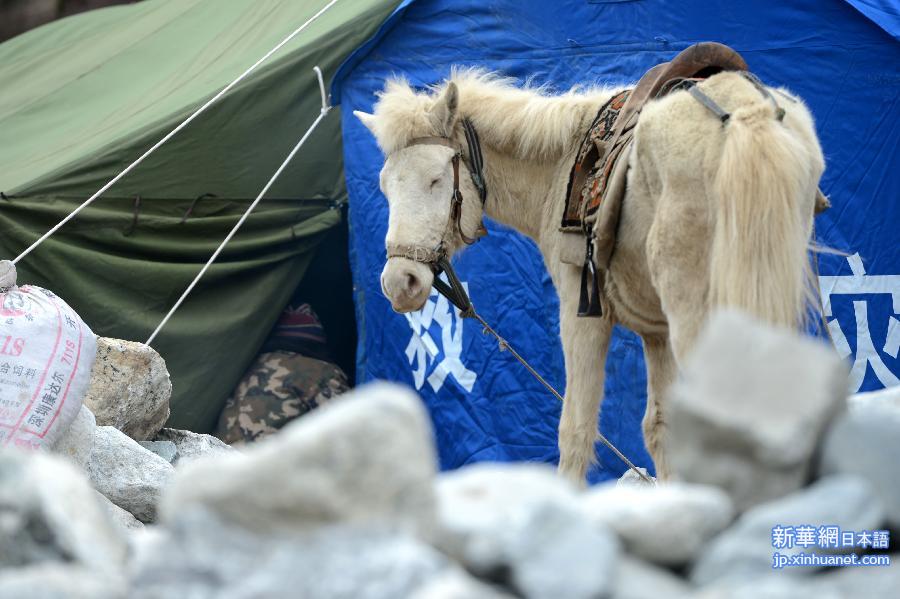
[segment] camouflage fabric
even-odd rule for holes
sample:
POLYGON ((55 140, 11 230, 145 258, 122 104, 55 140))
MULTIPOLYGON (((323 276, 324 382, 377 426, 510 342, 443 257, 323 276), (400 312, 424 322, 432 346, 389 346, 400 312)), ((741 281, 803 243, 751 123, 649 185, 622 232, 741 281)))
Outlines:
POLYGON ((349 387, 345 373, 336 365, 288 351, 275 351, 261 354, 249 369, 223 408, 215 434, 219 438, 227 443, 251 442, 277 431, 287 423, 346 391, 349 387))

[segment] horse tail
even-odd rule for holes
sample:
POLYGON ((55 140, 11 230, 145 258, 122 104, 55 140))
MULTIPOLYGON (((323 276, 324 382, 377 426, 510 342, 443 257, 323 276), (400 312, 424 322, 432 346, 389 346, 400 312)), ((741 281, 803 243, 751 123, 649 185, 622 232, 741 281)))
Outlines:
MULTIPOLYGON (((821 155, 777 118, 772 102, 760 101, 734 110, 725 127, 724 144, 713 186, 715 219, 710 268, 710 305, 739 308, 769 323, 794 328, 805 324, 808 302, 813 298, 812 273, 807 253, 812 224, 812 203, 821 169, 821 155)), ((815 140, 814 128, 809 138, 815 140)))

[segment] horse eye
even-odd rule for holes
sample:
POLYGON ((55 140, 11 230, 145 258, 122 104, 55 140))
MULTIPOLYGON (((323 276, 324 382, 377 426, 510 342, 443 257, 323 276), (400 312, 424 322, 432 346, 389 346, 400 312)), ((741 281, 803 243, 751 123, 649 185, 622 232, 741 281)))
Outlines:
POLYGON ((440 182, 440 178, 436 178, 431 182, 430 186, 432 189, 440 182))

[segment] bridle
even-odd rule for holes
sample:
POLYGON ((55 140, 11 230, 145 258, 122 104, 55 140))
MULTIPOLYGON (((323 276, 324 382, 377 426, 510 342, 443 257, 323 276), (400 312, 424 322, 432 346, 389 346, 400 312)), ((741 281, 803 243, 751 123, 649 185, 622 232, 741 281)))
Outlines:
MULTIPOLYGON (((461 148, 450 137, 438 136, 428 136, 413 139, 404 148, 420 145, 438 145, 450 148, 454 153, 451 161, 453 170, 453 185, 450 212, 443 234, 437 246, 433 248, 411 245, 387 244, 387 258, 401 257, 430 266, 434 274, 433 287, 465 314, 472 308, 471 301, 458 279, 448 259, 446 243, 447 234, 455 231, 466 245, 471 245, 488 233, 482 221, 471 238, 462 229, 461 221, 463 198, 460 188, 459 163, 464 160, 461 148), (450 284, 445 283, 438 277, 442 272, 446 272, 450 284)), ((472 182, 478 192, 483 210, 487 197, 487 191, 483 169, 483 157, 477 132, 469 119, 463 118, 461 122, 466 141, 468 157, 466 162, 472 182)))

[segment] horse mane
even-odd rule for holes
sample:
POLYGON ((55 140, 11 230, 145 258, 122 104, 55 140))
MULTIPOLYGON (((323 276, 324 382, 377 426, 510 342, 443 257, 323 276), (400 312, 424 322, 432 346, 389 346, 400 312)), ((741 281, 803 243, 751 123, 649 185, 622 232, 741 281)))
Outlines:
POLYGON ((405 79, 397 78, 388 81, 375 106, 375 134, 380 147, 386 155, 404 147, 415 137, 439 135, 428 112, 451 80, 459 89, 459 116, 469 118, 475 126, 483 142, 514 157, 532 160, 556 158, 571 150, 581 137, 602 103, 614 95, 618 89, 598 87, 575 87, 562 94, 554 95, 548 86, 533 87, 528 84, 518 86, 516 80, 477 68, 454 68, 448 81, 424 91, 416 91, 405 79))

